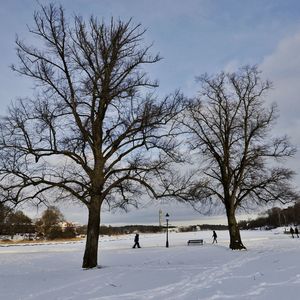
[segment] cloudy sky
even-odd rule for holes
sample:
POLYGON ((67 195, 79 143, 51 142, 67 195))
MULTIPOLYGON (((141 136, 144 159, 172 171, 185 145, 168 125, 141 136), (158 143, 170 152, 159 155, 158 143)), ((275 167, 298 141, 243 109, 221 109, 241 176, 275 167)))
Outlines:
MULTIPOLYGON (((153 42, 153 52, 159 52, 164 59, 149 70, 152 77, 158 79, 160 83, 159 92, 163 95, 180 88, 187 96, 195 96, 198 88, 194 77, 204 73, 214 73, 224 70, 233 71, 245 64, 257 64, 263 72, 263 77, 272 81, 275 87, 269 94, 269 100, 278 103, 280 114, 277 126, 278 132, 288 134, 295 145, 300 149, 300 98, 300 1, 296 0, 179 0, 65 0, 57 3, 62 3, 69 17, 79 14, 88 18, 91 14, 107 21, 112 16, 126 20, 132 17, 134 22, 141 23, 147 30, 145 38, 147 42, 153 42)), ((27 27, 33 24, 32 14, 38 7, 38 2, 33 0, 12 0, 0 2, 0 114, 4 116, 7 105, 18 97, 31 96, 33 83, 11 72, 9 65, 16 62, 15 45, 14 45, 16 34, 27 42, 31 40, 27 27)), ((103 213, 103 223, 157 223, 159 207, 168 212, 174 221, 193 220, 208 222, 207 217, 202 216, 187 207, 175 204, 170 205, 146 203, 140 211, 133 210, 128 213, 103 213)), ((68 219, 86 223, 86 209, 66 204, 62 209, 68 219)), ((286 163, 300 175, 300 153, 286 163)), ((300 176, 296 176, 295 185, 300 186, 300 176)), ((31 208, 31 216, 37 212, 31 208)), ((39 0, 43 4, 50 2, 39 0)))

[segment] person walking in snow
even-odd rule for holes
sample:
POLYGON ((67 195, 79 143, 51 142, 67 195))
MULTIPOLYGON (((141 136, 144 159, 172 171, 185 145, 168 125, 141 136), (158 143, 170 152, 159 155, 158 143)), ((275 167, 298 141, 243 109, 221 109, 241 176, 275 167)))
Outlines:
POLYGON ((290 229, 290 233, 292 236, 293 239, 294 237, 294 230, 291 226, 290 229))
POLYGON ((212 234, 213 240, 212 244, 213 243, 216 242, 217 244, 217 235, 215 231, 213 231, 213 236, 212 234))
POLYGON ((295 231, 294 229, 295 234, 297 237, 298 239, 299 237, 299 232, 297 227, 295 227, 295 231))
POLYGON ((141 248, 139 244, 139 234, 136 234, 134 240, 134 244, 132 248, 135 248, 137 246, 139 248, 141 248))

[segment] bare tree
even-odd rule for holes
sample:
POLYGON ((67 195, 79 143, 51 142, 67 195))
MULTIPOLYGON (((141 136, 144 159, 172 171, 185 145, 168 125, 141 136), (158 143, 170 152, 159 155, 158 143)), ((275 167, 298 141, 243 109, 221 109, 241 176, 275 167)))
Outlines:
POLYGON ((268 109, 264 102, 265 95, 271 87, 270 82, 262 80, 256 67, 245 67, 234 73, 221 73, 212 77, 205 75, 199 78, 201 86, 200 96, 189 103, 188 108, 183 120, 184 125, 190 135, 190 145, 192 149, 203 155, 203 165, 200 174, 201 178, 190 191, 195 206, 198 199, 200 203, 217 204, 221 202, 225 207, 229 228, 231 249, 244 249, 236 219, 236 209, 243 207, 249 207, 250 203, 260 205, 273 201, 279 201, 283 203, 297 199, 298 195, 293 189, 290 182, 293 172, 287 168, 281 167, 278 163, 280 159, 289 157, 296 151, 288 142, 287 137, 273 138, 271 130, 274 124, 276 108, 273 104, 268 109))
POLYGON ((35 84, 36 96, 32 99, 22 99, 10 107, 8 116, 1 121, 0 154, 0 173, 2 200, 17 203, 28 201, 45 202, 48 198, 63 200, 69 198, 78 200, 89 209, 86 247, 83 260, 83 268, 91 268, 97 266, 97 261, 100 215, 101 208, 104 202, 111 208, 125 208, 130 204, 136 205, 142 193, 147 192, 151 196, 158 197, 155 188, 166 173, 171 162, 179 158, 175 151, 176 145, 174 138, 176 131, 173 119, 181 109, 182 96, 178 92, 159 100, 152 90, 158 86, 157 81, 151 81, 142 67, 158 62, 161 57, 149 54, 150 46, 143 46, 143 37, 145 32, 140 25, 133 25, 131 20, 127 22, 112 19, 107 25, 93 17, 86 23, 81 17, 74 17, 74 24, 68 23, 62 7, 44 6, 34 16, 34 28, 29 29, 33 36, 37 38, 37 46, 28 46, 18 38, 16 42, 20 66, 12 66, 13 70, 24 76, 31 78, 35 84))
POLYGON ((42 214, 41 218, 38 219, 35 223, 38 233, 42 235, 43 237, 48 238, 52 230, 57 228, 58 226, 59 228, 59 223, 64 222, 65 220, 64 216, 61 211, 57 207, 53 206, 49 206, 42 214))

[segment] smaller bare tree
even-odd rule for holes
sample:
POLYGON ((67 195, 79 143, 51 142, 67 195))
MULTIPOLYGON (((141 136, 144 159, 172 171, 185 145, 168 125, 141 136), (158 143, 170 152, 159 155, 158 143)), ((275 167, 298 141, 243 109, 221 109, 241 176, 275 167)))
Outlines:
POLYGON ((51 232, 52 229, 58 226, 61 222, 65 221, 65 219, 59 208, 58 208, 54 206, 49 206, 43 213, 40 219, 37 220, 36 225, 38 229, 39 233, 41 233, 43 237, 48 237, 51 232))
POLYGON ((212 77, 205 75, 198 78, 201 85, 200 96, 189 103, 187 111, 182 121, 190 136, 190 145, 192 149, 202 154, 203 160, 202 168, 199 174, 201 178, 190 191, 195 206, 197 200, 203 205, 221 203, 225 206, 228 221, 230 237, 230 249, 244 249, 236 219, 236 212, 238 208, 246 207, 250 203, 260 205, 275 201, 285 202, 297 199, 298 195, 291 186, 292 171, 287 168, 278 166, 279 160, 292 156, 296 150, 289 143, 286 137, 272 138, 271 130, 274 124, 276 108, 274 104, 267 109, 264 104, 264 98, 271 85, 269 81, 263 81, 260 77, 260 73, 256 67, 245 67, 234 73, 222 73, 212 77))

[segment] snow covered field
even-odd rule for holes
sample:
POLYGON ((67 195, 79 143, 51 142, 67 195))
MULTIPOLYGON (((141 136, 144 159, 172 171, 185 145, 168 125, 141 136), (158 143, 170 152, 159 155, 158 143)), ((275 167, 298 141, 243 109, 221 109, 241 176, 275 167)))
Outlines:
POLYGON ((117 300, 166 299, 268 299, 277 300, 300 299, 300 238, 292 239, 289 235, 276 231, 246 231, 242 232, 243 241, 248 251, 232 251, 228 249, 228 233, 219 231, 218 244, 211 245, 212 240, 210 231, 183 233, 170 233, 170 248, 165 248, 165 234, 140 235, 141 249, 131 249, 134 235, 113 238, 105 237, 101 238, 100 247, 100 269, 82 270, 81 265, 84 247, 84 242, 79 242, 67 244, 0 247, 0 300, 32 299, 39 300, 70 299, 74 300, 97 299, 117 300), (205 244, 201 246, 186 246, 187 239, 204 238, 205 244))

